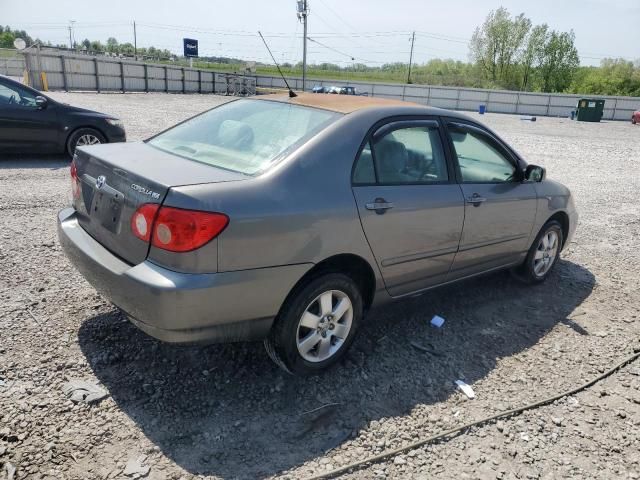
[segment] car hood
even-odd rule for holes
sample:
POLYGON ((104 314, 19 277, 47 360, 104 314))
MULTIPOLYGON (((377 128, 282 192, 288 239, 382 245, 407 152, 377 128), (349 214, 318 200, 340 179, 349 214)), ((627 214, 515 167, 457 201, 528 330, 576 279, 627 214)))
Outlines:
POLYGON ((88 116, 98 118, 119 118, 115 116, 103 113, 70 105, 65 103, 60 103, 59 101, 59 105, 64 109, 65 113, 84 116, 88 116))

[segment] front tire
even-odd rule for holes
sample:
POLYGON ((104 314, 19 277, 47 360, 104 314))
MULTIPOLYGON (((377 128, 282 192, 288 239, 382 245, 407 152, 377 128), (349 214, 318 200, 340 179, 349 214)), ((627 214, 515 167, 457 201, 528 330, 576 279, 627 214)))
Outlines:
POLYGON ((553 268, 556 264, 560 254, 564 240, 562 226, 557 220, 551 220, 542 227, 531 247, 524 262, 516 271, 516 276, 526 283, 531 284, 541 283, 548 277, 553 268))
POLYGON ((266 350, 272 360, 285 371, 298 375, 309 375, 323 371, 338 362, 344 356, 354 339, 358 326, 363 314, 363 301, 359 288, 351 277, 338 273, 327 273, 313 279, 296 290, 286 302, 275 321, 269 335, 264 342, 266 350))
POLYGON ((72 158, 78 146, 85 146, 106 143, 106 138, 98 131, 92 128, 80 128, 72 133, 67 140, 66 149, 69 154, 72 158))

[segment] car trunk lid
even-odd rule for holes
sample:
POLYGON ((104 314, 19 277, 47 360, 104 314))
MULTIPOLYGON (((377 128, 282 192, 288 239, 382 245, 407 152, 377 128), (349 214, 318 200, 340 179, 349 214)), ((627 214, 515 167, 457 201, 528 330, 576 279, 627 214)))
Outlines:
POLYGON ((80 187, 80 194, 74 201, 74 207, 78 213, 79 222, 83 229, 110 251, 129 263, 138 264, 146 259, 149 249, 149 244, 135 236, 131 229, 130 220, 139 206, 146 203, 161 204, 170 188, 176 186, 244 180, 250 177, 186 159, 162 151, 141 142, 102 145, 78 149, 75 161, 80 187))

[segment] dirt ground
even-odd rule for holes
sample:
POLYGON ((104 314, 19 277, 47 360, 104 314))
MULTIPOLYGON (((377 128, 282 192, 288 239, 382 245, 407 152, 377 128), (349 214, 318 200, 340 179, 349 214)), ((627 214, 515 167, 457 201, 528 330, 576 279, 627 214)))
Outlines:
MULTIPOLYGON (((62 253, 56 237, 56 212, 70 203, 68 161, 62 158, 10 157, 0 161, 0 479, 76 479, 305 478, 497 412, 572 388, 608 369, 640 346, 640 170, 640 127, 618 122, 591 124, 541 117, 534 124, 515 116, 487 114, 482 118, 530 161, 547 167, 549 177, 565 183, 574 193, 581 218, 577 233, 547 283, 532 288, 520 285, 504 272, 439 289, 370 313, 346 361, 324 375, 304 379, 287 376, 270 362, 260 343, 202 346, 173 346, 156 341, 135 328, 75 271, 62 253), (62 385, 76 379, 98 382, 109 395, 93 407, 66 398, 62 385), (477 397, 469 401, 453 384, 459 378, 472 385, 477 397), (434 313, 447 319, 440 330, 428 324, 434 313), (412 342, 426 346, 428 353, 412 347, 412 342)), ((583 392, 530 412, 466 431, 456 437, 347 474, 344 478, 465 479, 640 478, 640 364, 639 360, 583 392)), ((53 94, 55 99, 119 115, 125 122, 130 140, 141 139, 225 99, 216 96, 148 94, 53 94)))

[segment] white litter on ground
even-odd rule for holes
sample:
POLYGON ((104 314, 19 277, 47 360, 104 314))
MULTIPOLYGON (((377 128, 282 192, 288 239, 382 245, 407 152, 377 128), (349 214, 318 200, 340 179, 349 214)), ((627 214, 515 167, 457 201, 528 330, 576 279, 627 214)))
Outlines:
POLYGON ((437 315, 435 315, 431 320, 430 324, 438 328, 443 327, 441 326, 445 323, 445 319, 437 315))
POLYGON ((456 384, 469 399, 471 399, 475 398, 475 393, 471 386, 470 386, 461 380, 456 380, 455 382, 456 384))

